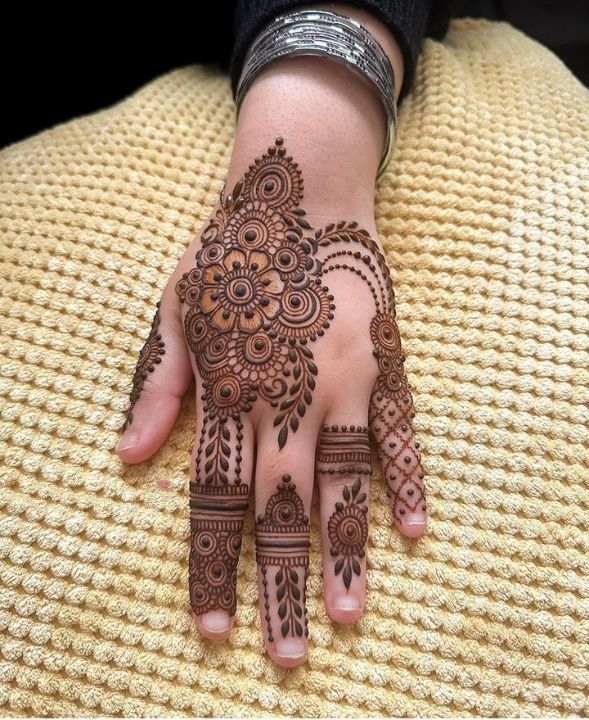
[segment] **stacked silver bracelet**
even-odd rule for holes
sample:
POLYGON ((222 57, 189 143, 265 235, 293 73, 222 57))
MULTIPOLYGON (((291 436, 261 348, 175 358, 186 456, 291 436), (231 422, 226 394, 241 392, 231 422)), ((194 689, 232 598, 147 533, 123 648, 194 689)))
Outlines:
POLYGON ((273 60, 292 55, 317 55, 329 57, 345 64, 376 87, 384 105, 388 120, 388 130, 384 150, 376 177, 381 176, 388 164, 396 136, 397 122, 394 73, 388 57, 382 47, 371 33, 357 21, 336 12, 324 10, 296 10, 278 16, 257 35, 250 47, 244 61, 236 92, 236 113, 238 114, 242 100, 249 86, 261 69, 273 60))

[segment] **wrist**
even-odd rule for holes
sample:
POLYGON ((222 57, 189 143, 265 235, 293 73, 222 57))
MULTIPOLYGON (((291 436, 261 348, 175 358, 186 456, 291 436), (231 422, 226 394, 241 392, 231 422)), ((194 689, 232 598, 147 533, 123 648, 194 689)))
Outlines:
POLYGON ((345 195, 348 202, 356 206, 373 204, 376 171, 382 155, 387 129, 385 112, 378 95, 368 83, 332 59, 312 56, 298 56, 278 60, 267 66, 254 81, 243 100, 238 119, 228 181, 230 187, 248 167, 253 158, 266 149, 276 136, 282 136, 289 152, 299 164, 305 177, 305 196, 318 204, 329 204, 345 195))
MULTIPOLYGON (((234 149, 228 179, 229 186, 248 167, 250 158, 269 142, 268 138, 282 136, 309 179, 306 196, 318 202, 332 204, 332 200, 345 194, 347 202, 359 206, 373 205, 376 171, 382 158, 388 134, 388 117, 379 93, 369 80, 337 60, 326 57, 292 55, 266 64, 248 88, 242 103, 237 124, 234 149)), ((359 8, 341 3, 321 3, 311 7, 333 10, 359 21, 377 40, 389 58, 395 74, 397 95, 402 79, 403 66, 401 52, 391 32, 374 16, 359 8)))

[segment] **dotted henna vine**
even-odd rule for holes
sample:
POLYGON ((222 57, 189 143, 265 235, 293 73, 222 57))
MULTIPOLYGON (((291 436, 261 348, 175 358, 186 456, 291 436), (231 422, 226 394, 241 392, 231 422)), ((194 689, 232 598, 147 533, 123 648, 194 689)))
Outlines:
POLYGON ((123 433, 132 422, 133 418, 133 408, 141 393, 148 374, 154 371, 156 364, 161 363, 161 356, 165 354, 165 344, 158 329, 160 322, 160 302, 156 302, 156 310, 152 322, 151 329, 147 339, 140 351, 134 374, 132 381, 132 390, 130 396, 130 404, 125 421, 122 428, 123 433))
POLYGON ((275 493, 268 499, 264 515, 259 514, 255 525, 256 559, 261 570, 264 592, 265 616, 270 643, 274 641, 271 610, 269 600, 269 585, 275 593, 277 602, 277 618, 280 624, 280 632, 283 637, 289 636, 296 637, 308 636, 308 629, 306 599, 306 583, 308 572, 310 537, 309 517, 305 514, 302 500, 296 491, 296 485, 286 473, 278 485, 275 493))

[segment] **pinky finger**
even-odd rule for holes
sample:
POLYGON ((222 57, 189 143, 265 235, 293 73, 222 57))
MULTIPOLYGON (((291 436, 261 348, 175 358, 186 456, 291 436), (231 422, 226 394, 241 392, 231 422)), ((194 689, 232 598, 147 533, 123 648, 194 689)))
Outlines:
POLYGON ((403 356, 397 356, 385 373, 381 372, 375 384, 370 401, 369 420, 371 431, 376 443, 384 480, 387 486, 387 495, 390 499, 394 521, 403 534, 409 537, 418 537, 426 533, 427 515, 423 469, 421 463, 421 456, 412 423, 412 419, 415 415, 413 408, 413 401, 403 366, 403 356))

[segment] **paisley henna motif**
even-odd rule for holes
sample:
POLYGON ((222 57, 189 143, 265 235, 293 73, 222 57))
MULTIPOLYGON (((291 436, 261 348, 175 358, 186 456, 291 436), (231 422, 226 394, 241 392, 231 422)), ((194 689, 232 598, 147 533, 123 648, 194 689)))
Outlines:
POLYGON ((156 310, 152 322, 151 329, 147 339, 140 351, 132 382, 132 390, 130 396, 130 406, 127 412, 126 419, 122 427, 122 433, 132 423, 133 417, 133 408, 139 397, 143 388, 144 382, 149 373, 153 372, 156 365, 161 362, 161 356, 165 354, 165 344, 158 330, 160 322, 160 302, 156 302, 156 310))
POLYGON ((258 515, 255 526, 256 550, 256 560, 262 571, 268 640, 274 642, 274 636, 269 598, 270 590, 275 593, 278 605, 277 614, 280 625, 280 635, 298 637, 308 636, 306 597, 306 583, 308 570, 309 536, 310 531, 309 518, 305 513, 303 503, 289 474, 285 474, 277 487, 277 491, 268 499, 264 515, 258 515))

